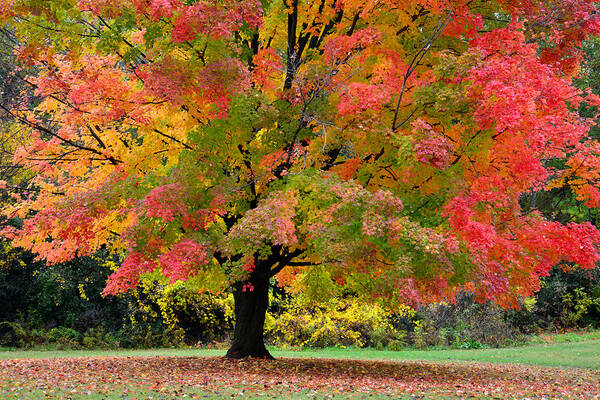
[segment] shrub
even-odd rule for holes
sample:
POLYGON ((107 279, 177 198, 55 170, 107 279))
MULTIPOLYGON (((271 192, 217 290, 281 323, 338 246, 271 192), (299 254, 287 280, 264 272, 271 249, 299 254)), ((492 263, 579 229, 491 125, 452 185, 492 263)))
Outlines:
POLYGON ((407 344, 402 340, 393 340, 389 342, 388 348, 389 350, 394 351, 399 351, 405 348, 407 344))
POLYGON ((435 345, 444 345, 458 347, 464 343, 479 343, 496 347, 524 341, 526 336, 517 328, 511 324, 507 311, 490 303, 476 303, 472 295, 467 293, 461 293, 456 296, 454 304, 441 303, 424 306, 419 309, 416 316, 415 329, 410 336, 417 347, 423 347, 435 345))
POLYGON ((16 322, 2 321, 4 322, 0 322, 0 346, 13 347, 23 347, 26 341, 26 332, 20 324, 16 322))
POLYGON ((267 338, 275 345, 292 346, 326 347, 339 346, 369 347, 383 348, 395 342, 395 347, 404 339, 404 333, 396 330, 390 322, 390 318, 382 308, 376 305, 366 304, 355 298, 332 301, 328 306, 320 307, 303 304, 303 299, 299 298, 291 301, 285 310, 278 315, 268 317, 265 329, 267 338))
POLYGON ((84 336, 82 340, 82 345, 87 348, 90 349, 101 347, 101 343, 98 339, 94 337, 84 336))
POLYGON ((464 349, 479 349, 487 347, 488 346, 480 343, 480 342, 473 340, 469 340, 461 343, 457 343, 457 348, 464 349))
POLYGON ((439 346, 444 345, 444 337, 441 330, 436 326, 434 321, 427 319, 415 320, 415 325, 412 333, 409 337, 411 338, 414 345, 419 348, 424 348, 434 346, 439 346))
POLYGON ((201 294, 184 286, 169 286, 164 289, 157 301, 164 322, 173 332, 178 331, 184 342, 191 343, 201 342, 205 343, 221 339, 233 326, 233 300, 231 296, 218 296, 206 294, 201 294))
POLYGON ((564 330, 574 328, 590 326, 600 326, 600 268, 589 270, 565 270, 560 267, 555 267, 549 276, 542 281, 541 289, 536 295, 536 323, 543 328, 564 330))
POLYGON ((102 297, 101 292, 111 271, 108 261, 112 258, 104 249, 92 256, 78 258, 69 262, 51 265, 47 265, 35 260, 33 253, 17 248, 11 247, 8 243, 0 241, 0 320, 19 322, 32 337, 25 339, 28 346, 48 342, 43 331, 60 326, 67 327, 83 333, 90 328, 100 326, 108 330, 120 330, 126 313, 129 296, 117 297, 102 297))
POLYGON ((161 285, 155 282, 151 283, 146 282, 134 294, 134 300, 130 304, 130 323, 121 331, 123 338, 120 344, 125 347, 145 347, 160 346, 167 347, 188 344, 204 343, 221 340, 229 333, 233 326, 233 300, 230 295, 218 296, 200 292, 181 283, 174 285, 161 285))
POLYGON ((82 336, 80 333, 70 328, 59 326, 59 327, 51 329, 46 336, 49 341, 52 342, 68 345, 77 345, 82 338, 82 336))

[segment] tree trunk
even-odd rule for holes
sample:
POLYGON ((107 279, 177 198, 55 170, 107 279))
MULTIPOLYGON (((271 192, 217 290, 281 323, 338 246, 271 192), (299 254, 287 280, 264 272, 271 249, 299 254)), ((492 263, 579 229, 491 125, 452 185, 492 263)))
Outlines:
POLYGON ((235 328, 232 344, 225 357, 236 359, 248 357, 253 357, 269 359, 274 359, 264 345, 263 334, 265 317, 268 305, 268 301, 269 279, 253 277, 250 281, 242 283, 237 283, 234 287, 235 328))

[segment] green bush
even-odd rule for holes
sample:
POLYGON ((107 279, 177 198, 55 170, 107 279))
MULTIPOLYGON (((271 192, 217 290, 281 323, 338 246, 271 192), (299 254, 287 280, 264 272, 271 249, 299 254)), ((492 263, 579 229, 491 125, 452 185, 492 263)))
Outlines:
POLYGON ((488 346, 479 342, 475 340, 468 340, 461 343, 457 343, 456 348, 463 349, 479 349, 483 348, 488 347, 488 346))
POLYGON ((69 345, 70 344, 75 345, 79 343, 83 336, 78 332, 70 328, 59 326, 59 327, 51 329, 46 336, 49 342, 52 342, 69 345))
POLYGON ((78 258, 69 262, 52 265, 44 265, 41 261, 36 261, 34 255, 27 251, 12 247, 6 242, 0 241, 0 321, 19 322, 31 336, 25 340, 27 346, 42 344, 48 341, 44 333, 50 328, 62 326, 75 330, 81 333, 92 327, 101 327, 107 330, 117 331, 122 328, 126 314, 129 296, 115 297, 102 297, 101 292, 105 285, 107 277, 112 271, 107 261, 112 257, 105 251, 99 251, 95 256, 78 258))
POLYGON ((409 336, 409 339, 414 346, 420 348, 425 348, 435 346, 441 346, 446 344, 442 329, 435 325, 435 321, 428 319, 419 319, 414 321, 414 328, 412 332, 409 336))
POLYGON ((536 295, 535 324, 545 330, 561 330, 588 327, 600 327, 600 268, 589 270, 564 270, 560 267, 555 267, 549 276, 543 279, 540 291, 536 295))
POLYGON ((16 322, 2 321, 4 322, 0 322, 0 346, 11 347, 24 347, 27 337, 26 332, 20 324, 16 322))
POLYGON ((393 340, 389 342, 388 348, 389 350, 394 351, 398 351, 403 350, 407 346, 406 342, 405 342, 401 340, 393 340))
POLYGON ((98 339, 94 337, 84 336, 82 340, 82 345, 86 348, 91 349, 101 347, 101 343, 98 339))
POLYGON ((424 327, 414 330, 408 337, 413 339, 411 344, 421 347, 440 345, 457 347, 464 343, 476 342, 495 347, 504 346, 525 341, 526 335, 517 327, 512 324, 509 315, 509 311, 488 302, 484 303, 475 302, 473 294, 461 293, 456 296, 454 303, 442 303, 427 305, 420 308, 415 315, 415 323, 420 322, 424 327))

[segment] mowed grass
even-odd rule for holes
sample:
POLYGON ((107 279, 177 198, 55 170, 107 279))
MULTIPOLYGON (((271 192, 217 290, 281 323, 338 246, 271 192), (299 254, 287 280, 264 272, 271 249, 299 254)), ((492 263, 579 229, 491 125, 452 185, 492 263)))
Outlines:
MULTIPOLYGON (((294 353, 280 352, 285 357, 304 357, 333 358, 407 361, 412 360, 447 362, 463 361, 483 363, 507 363, 524 364, 549 367, 564 367, 600 370, 600 340, 593 341, 550 344, 539 344, 528 346, 509 348, 466 350, 443 349, 439 350, 406 350, 397 352, 387 351, 379 351, 371 349, 356 349, 348 350, 340 349, 306 350, 294 353)), ((279 354, 275 350, 273 354, 279 354)))
MULTIPOLYGON (((586 336, 587 340, 578 341, 570 335, 571 341, 561 342, 563 336, 558 336, 552 341, 556 343, 543 343, 519 347, 491 349, 463 350, 456 349, 383 351, 373 349, 335 348, 294 350, 272 349, 272 354, 277 358, 324 358, 339 359, 412 361, 416 360, 442 362, 465 361, 483 363, 512 363, 551 367, 567 367, 600 370, 600 339, 594 334, 586 336)), ((59 358, 101 357, 125 356, 134 357, 164 356, 177 357, 216 357, 224 355, 225 350, 217 349, 163 349, 131 350, 122 349, 118 350, 95 350, 27 351, 23 350, 5 351, 0 351, 0 359, 36 359, 59 358)))
POLYGON ((463 397, 449 395, 421 393, 417 395, 413 394, 394 394, 393 397, 384 393, 361 393, 335 392, 320 390, 301 390, 295 393, 267 390, 256 390, 240 387, 225 387, 209 390, 184 388, 172 390, 147 390, 131 389, 116 386, 110 391, 94 392, 88 391, 58 390, 41 390, 35 389, 20 393, 19 400, 32 400, 49 399, 72 400, 140 400, 144 399, 151 400, 184 399, 206 399, 211 400, 231 398, 240 398, 252 400, 268 399, 299 400, 313 399, 358 400, 364 399, 375 400, 384 400, 392 398, 398 400, 412 400, 416 399, 425 400, 457 400, 463 397))

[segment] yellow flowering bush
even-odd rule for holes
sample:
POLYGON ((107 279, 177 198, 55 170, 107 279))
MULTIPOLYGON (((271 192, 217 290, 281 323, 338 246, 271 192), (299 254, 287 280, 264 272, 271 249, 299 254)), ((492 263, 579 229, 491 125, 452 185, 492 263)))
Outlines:
POLYGON ((389 314, 380 306, 376 304, 368 304, 356 298, 331 300, 326 306, 318 306, 306 304, 301 297, 290 301, 283 313, 267 318, 265 330, 267 338, 275 345, 281 346, 316 347, 344 347, 348 346, 361 347, 375 347, 380 348, 392 345, 396 348, 403 343, 405 333, 396 329, 390 322, 389 314))
POLYGON ((134 312, 130 314, 131 326, 136 327, 145 326, 148 332, 154 331, 153 327, 157 327, 162 336, 168 336, 172 346, 184 343, 193 344, 200 342, 204 343, 222 339, 233 326, 233 300, 231 295, 216 295, 205 293, 201 293, 195 288, 189 286, 182 282, 171 285, 158 285, 154 283, 144 282, 139 290, 134 292, 135 298, 134 312))

